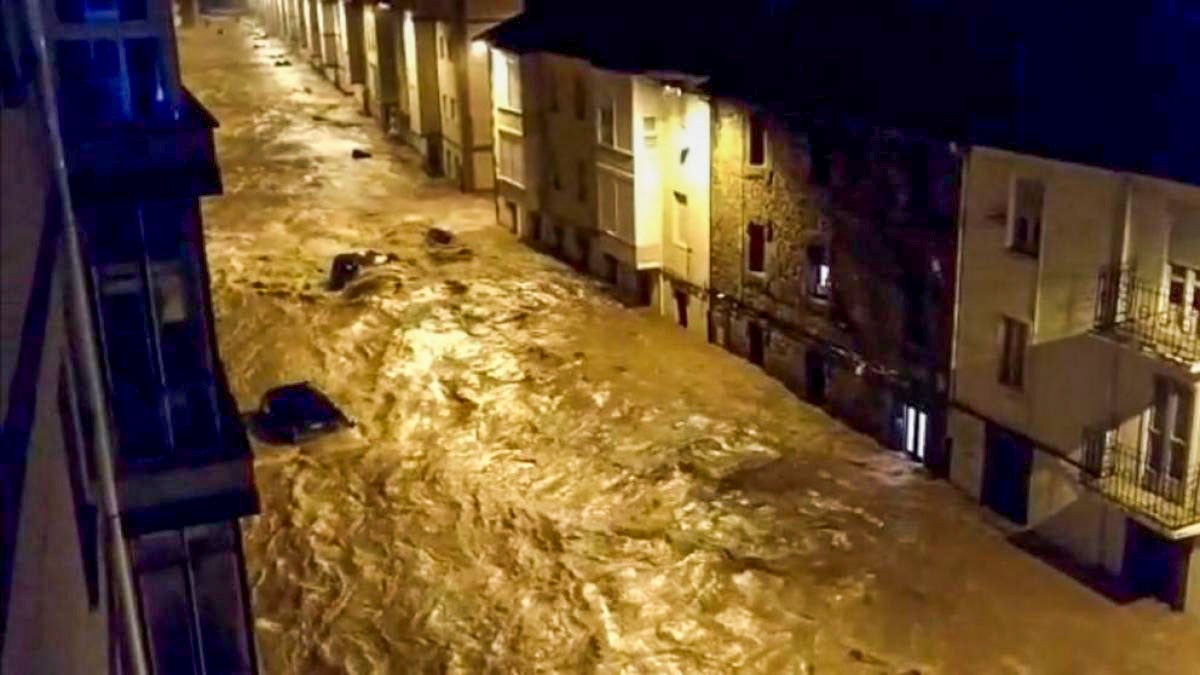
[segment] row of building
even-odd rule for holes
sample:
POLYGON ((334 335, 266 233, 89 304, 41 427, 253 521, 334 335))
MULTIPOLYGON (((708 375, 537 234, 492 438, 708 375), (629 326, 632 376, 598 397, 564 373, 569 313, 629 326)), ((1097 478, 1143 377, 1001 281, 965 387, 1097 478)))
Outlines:
MULTIPOLYGON (((1197 99, 1196 14, 1169 0, 1157 1, 1145 15, 1112 17, 1083 38, 1045 42, 1004 16, 976 7, 972 16, 956 15, 932 1, 903 9, 820 14, 782 2, 730 13, 665 2, 654 8, 619 2, 560 7, 538 2, 516 17, 516 2, 373 3, 350 0, 263 0, 267 24, 302 50, 338 85, 354 90, 379 123, 424 153, 429 167, 471 190, 494 190, 498 221, 524 240, 607 282, 625 303, 651 307, 689 331, 755 363, 801 396, 946 478, 1019 527, 1019 531, 1137 595, 1155 595, 1178 609, 1200 610, 1200 395, 1200 146, 1196 141, 1197 99), (1177 69, 1166 80, 1144 52, 1177 69)), ((1074 19, 1045 10, 1043 28, 1074 19)))

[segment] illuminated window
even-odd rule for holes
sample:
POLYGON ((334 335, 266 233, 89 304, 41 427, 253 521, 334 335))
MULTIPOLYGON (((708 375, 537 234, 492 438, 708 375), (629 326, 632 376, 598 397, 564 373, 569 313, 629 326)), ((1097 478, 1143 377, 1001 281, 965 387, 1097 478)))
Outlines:
POLYGON ((819 245, 808 246, 808 257, 809 261, 808 272, 808 282, 807 286, 810 297, 820 300, 828 300, 832 289, 830 275, 830 268, 826 247, 819 245))
POLYGON ((765 272, 766 246, 766 227, 760 223, 750 222, 747 227, 747 268, 749 272, 761 273, 765 272))
POLYGON ((1028 336, 1028 324, 1008 317, 1004 317, 1001 324, 1001 354, 999 374, 999 383, 1018 389, 1023 388, 1025 358, 1028 336))
POLYGON ((1042 181, 1034 179, 1018 179, 1013 183, 1012 214, 1009 225, 1009 246, 1011 250, 1037 257, 1039 252, 1044 203, 1045 187, 1042 181))
POLYGON ((748 152, 748 163, 752 166, 764 166, 767 158, 767 130, 765 118, 762 113, 755 112, 750 115, 748 122, 749 147, 748 152))
POLYGON ((504 71, 497 84, 496 99, 499 106, 510 110, 521 111, 521 80, 518 60, 516 56, 505 54, 500 62, 504 71))

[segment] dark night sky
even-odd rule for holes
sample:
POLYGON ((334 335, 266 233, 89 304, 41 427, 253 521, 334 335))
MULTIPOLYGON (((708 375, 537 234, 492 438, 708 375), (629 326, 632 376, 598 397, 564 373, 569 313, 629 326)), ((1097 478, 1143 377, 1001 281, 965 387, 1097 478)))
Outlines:
POLYGON ((969 3, 946 0, 843 0, 833 7, 794 0, 744 0, 733 7, 685 0, 611 0, 597 4, 543 0, 533 10, 554 17, 511 32, 512 43, 585 56, 598 65, 621 69, 676 69, 711 76, 710 87, 716 93, 741 96, 800 114, 824 107, 846 111, 878 123, 913 129, 938 137, 997 145, 1048 156, 1200 182, 1200 0, 1159 0, 1113 3, 1078 0, 977 0, 969 3))

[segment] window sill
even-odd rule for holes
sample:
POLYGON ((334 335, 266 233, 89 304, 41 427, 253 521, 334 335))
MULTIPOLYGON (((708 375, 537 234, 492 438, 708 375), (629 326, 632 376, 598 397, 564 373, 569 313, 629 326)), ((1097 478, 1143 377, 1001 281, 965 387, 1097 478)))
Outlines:
POLYGON ((524 190, 526 187, 524 183, 512 178, 505 176, 497 174, 497 179, 520 189, 524 190))
POLYGON ((496 109, 499 111, 516 115, 523 115, 522 109, 510 107, 510 106, 499 104, 497 104, 496 109))
POLYGON ((1009 246, 1005 248, 1009 254, 1016 258, 1036 261, 1039 257, 1039 252, 1026 250, 1009 246))
POLYGON ((595 147, 632 158, 633 156, 633 150, 623 148, 614 145, 610 145, 600 141, 597 141, 595 147))
POLYGON ((760 165, 751 165, 747 164, 743 166, 742 177, 751 179, 760 178, 766 175, 771 169, 770 163, 760 165))

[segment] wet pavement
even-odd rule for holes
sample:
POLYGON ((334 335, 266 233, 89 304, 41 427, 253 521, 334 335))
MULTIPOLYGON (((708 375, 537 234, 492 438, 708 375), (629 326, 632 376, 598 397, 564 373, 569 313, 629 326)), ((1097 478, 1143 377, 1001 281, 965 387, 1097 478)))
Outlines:
POLYGON ((222 123, 217 135, 226 193, 203 204, 221 347, 235 395, 246 409, 269 387, 303 379, 318 385, 358 421, 353 430, 294 449, 258 447, 257 470, 264 511, 245 526, 259 650, 269 673, 515 672, 776 673, 1187 673, 1200 671, 1200 623, 1151 601, 1114 603, 1009 543, 1001 525, 955 489, 798 400, 754 367, 642 311, 623 309, 598 284, 522 246, 495 224, 493 203, 422 175, 416 153, 389 143, 355 105, 291 54, 291 65, 273 66, 286 51, 247 22, 227 21, 180 31, 184 81, 222 123), (323 286, 334 254, 366 248, 396 256, 336 293, 323 286), (433 224, 454 233, 453 256, 424 237, 433 224), (355 147, 373 156, 353 160, 355 147))

